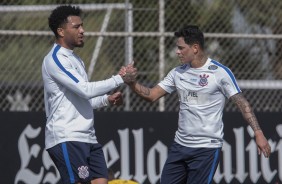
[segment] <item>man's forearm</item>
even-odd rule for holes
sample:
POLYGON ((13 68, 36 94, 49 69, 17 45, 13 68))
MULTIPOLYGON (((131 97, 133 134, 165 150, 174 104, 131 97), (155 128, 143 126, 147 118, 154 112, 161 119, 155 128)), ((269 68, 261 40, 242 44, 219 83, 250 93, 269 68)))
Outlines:
POLYGON ((150 97, 151 93, 150 88, 144 86, 136 82, 130 85, 130 86, 133 91, 138 95, 146 100, 151 101, 150 97))
POLYGON ((241 93, 240 93, 231 97, 232 100, 237 106, 240 110, 244 118, 254 131, 261 130, 260 126, 256 117, 252 109, 252 108, 249 103, 241 93))

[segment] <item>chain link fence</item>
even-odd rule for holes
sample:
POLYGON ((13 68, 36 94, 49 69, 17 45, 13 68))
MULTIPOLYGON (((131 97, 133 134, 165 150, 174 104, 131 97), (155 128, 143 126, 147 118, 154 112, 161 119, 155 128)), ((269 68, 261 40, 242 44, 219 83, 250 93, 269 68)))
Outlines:
MULTIPOLYGON (((71 1, 59 0, 1 0, 0 5, 1 19, 0 30, 0 106, 2 111, 44 111, 43 92, 41 73, 41 65, 43 58, 50 50, 54 42, 54 37, 48 27, 47 19, 52 9, 59 4, 69 3, 80 5, 83 11, 83 19, 86 32, 85 44, 83 48, 75 49, 76 53, 84 60, 89 77, 93 81, 105 79, 110 77, 118 72, 120 67, 134 59, 139 72, 138 81, 147 86, 155 86, 168 71, 179 64, 176 54, 175 39, 172 33, 184 25, 191 24, 199 25, 205 34, 206 40, 206 49, 210 57, 217 60, 230 68, 236 77, 246 97, 256 111, 267 111, 274 112, 281 111, 282 83, 282 34, 282 1, 278 0, 269 1, 263 0, 233 0, 229 1, 219 0, 180 0, 176 1, 158 0, 153 1, 147 0, 143 1, 135 0, 75 0, 71 1)), ((144 101, 133 93, 124 85, 119 90, 123 91, 125 102, 124 106, 103 108, 98 111, 178 111, 178 98, 176 93, 162 98, 159 102, 151 103, 144 101)), ((225 111, 237 111, 236 107, 231 103, 227 103, 225 111)))

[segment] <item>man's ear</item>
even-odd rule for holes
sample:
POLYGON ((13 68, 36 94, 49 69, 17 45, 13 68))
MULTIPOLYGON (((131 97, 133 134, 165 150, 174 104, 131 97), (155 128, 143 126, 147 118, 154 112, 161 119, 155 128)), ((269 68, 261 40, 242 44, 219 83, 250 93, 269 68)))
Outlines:
POLYGON ((64 37, 64 29, 62 28, 57 28, 57 32, 60 37, 64 37))
POLYGON ((196 54, 199 52, 199 45, 197 44, 193 44, 192 49, 193 49, 193 53, 196 54))

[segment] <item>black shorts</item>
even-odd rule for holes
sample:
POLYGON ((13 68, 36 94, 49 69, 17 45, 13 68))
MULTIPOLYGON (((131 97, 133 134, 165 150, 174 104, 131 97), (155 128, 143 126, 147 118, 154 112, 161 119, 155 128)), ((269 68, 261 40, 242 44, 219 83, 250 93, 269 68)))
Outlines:
POLYGON ((219 162, 221 148, 192 148, 186 147, 174 142, 169 151, 167 159, 162 172, 161 179, 161 184, 183 183, 196 184, 209 184, 211 183, 219 162))
POLYGON ((81 182, 88 182, 96 178, 108 178, 108 173, 106 164, 101 144, 94 144, 79 142, 64 142, 57 145, 47 150, 51 158, 55 164, 61 176, 62 182, 66 184, 81 182))

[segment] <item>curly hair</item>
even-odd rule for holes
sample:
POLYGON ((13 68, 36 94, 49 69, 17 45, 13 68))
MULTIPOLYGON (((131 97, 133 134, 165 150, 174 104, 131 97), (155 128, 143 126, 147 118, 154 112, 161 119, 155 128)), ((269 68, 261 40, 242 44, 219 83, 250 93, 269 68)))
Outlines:
POLYGON ((193 25, 189 25, 184 27, 178 31, 177 30, 174 34, 177 38, 182 37, 183 37, 186 44, 190 45, 195 44, 199 44, 199 45, 203 50, 204 48, 204 37, 203 33, 199 28, 198 26, 193 25))
POLYGON ((57 29, 63 25, 63 24, 67 23, 67 18, 70 16, 80 16, 82 12, 82 10, 77 6, 66 5, 62 5, 60 6, 59 6, 53 10, 48 19, 50 29, 54 32, 55 36, 58 37, 57 29))

